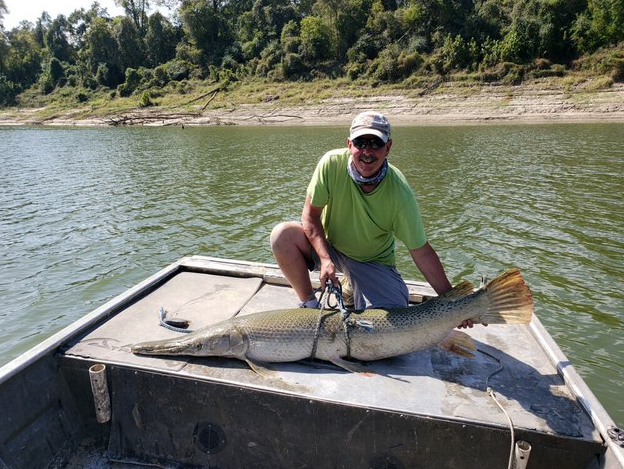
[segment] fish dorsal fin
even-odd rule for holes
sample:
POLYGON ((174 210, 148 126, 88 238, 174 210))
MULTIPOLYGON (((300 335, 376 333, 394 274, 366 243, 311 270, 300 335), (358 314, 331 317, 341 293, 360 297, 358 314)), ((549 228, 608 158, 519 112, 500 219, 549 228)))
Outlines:
POLYGON ((475 289, 473 284, 469 280, 464 280, 456 285, 450 290, 442 294, 437 298, 444 300, 457 300, 465 297, 473 293, 475 289))

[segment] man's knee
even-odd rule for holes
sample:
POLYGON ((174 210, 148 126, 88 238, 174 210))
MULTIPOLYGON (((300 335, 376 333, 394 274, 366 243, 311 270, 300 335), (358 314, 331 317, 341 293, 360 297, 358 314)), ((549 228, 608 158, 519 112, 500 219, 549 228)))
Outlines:
POLYGON ((306 237, 302 227, 299 223, 293 222, 282 222, 274 227, 270 235, 270 244, 273 251, 301 243, 302 237, 306 237))

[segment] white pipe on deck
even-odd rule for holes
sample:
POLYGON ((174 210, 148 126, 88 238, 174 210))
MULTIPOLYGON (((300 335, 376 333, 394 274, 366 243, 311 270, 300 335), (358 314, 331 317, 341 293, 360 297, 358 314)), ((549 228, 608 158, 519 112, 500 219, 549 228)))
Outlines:
POLYGON ((110 397, 108 389, 106 374, 106 366, 103 364, 97 364, 89 367, 89 373, 94 400, 96 416, 98 423, 105 423, 109 421, 111 417, 111 412, 110 397))
POLYGON ((528 442, 520 440, 516 442, 515 447, 514 462, 512 467, 515 469, 526 469, 528 462, 531 450, 531 446, 528 442))

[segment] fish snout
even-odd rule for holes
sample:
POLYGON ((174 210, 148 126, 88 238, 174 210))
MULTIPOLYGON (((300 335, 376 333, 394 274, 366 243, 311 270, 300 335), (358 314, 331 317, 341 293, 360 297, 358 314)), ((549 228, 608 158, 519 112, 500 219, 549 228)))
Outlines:
POLYGON ((200 355, 203 347, 202 342, 190 340, 162 340, 160 341, 154 341, 135 344, 132 348, 132 353, 146 355, 200 355))
POLYGON ((139 343, 132 347, 132 353, 144 355, 178 355, 201 356, 213 356, 244 357, 248 347, 248 340, 246 335, 234 329, 230 330, 208 331, 198 331, 184 337, 157 341, 139 343))

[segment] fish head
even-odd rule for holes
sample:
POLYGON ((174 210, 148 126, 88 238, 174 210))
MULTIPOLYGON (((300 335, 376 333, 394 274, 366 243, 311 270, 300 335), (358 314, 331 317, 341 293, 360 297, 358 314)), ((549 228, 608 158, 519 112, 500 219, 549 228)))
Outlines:
POLYGON ((146 355, 177 355, 200 356, 219 356, 240 358, 244 357, 248 346, 247 336, 230 325, 213 325, 183 336, 170 339, 135 344, 132 348, 132 353, 146 355))

